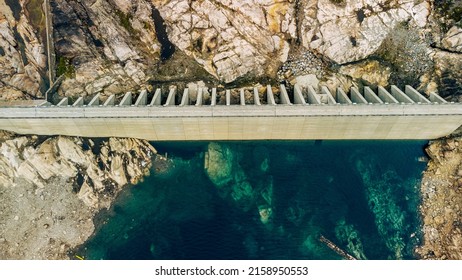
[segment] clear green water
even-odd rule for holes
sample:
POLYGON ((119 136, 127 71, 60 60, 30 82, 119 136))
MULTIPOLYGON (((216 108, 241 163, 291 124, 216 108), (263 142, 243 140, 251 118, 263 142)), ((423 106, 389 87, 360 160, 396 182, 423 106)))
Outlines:
POLYGON ((337 259, 341 258, 318 240, 321 234, 355 257, 371 259, 412 259, 414 246, 419 243, 419 181, 426 164, 416 160, 423 155, 425 142, 419 141, 400 142, 358 141, 301 142, 219 142, 220 147, 233 156, 226 158, 231 167, 232 180, 220 188, 212 182, 204 171, 204 154, 208 147, 208 142, 166 143, 152 143, 161 154, 167 153, 173 164, 168 173, 158 174, 154 171, 141 183, 123 191, 112 209, 98 217, 100 226, 93 237, 76 252, 90 259, 337 259), (271 207, 272 215, 267 223, 261 222, 259 210, 271 207))

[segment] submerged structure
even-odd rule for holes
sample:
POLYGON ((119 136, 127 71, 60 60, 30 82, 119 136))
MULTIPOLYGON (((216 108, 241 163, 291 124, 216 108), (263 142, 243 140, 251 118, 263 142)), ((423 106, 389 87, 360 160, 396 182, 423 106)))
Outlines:
POLYGON ((163 92, 159 89, 150 94, 145 90, 135 94, 128 92, 119 101, 114 94, 102 100, 99 94, 86 100, 82 97, 72 101, 67 97, 54 104, 44 101, 27 104, 21 103, 4 103, 0 108, 0 129, 22 134, 61 135, 91 137, 131 137, 154 141, 191 140, 258 140, 307 139, 317 140, 330 139, 432 139, 446 136, 462 125, 462 107, 460 103, 447 102, 439 96, 433 93, 426 97, 410 86, 401 89, 393 85, 388 89, 378 86, 376 92, 367 86, 361 91, 353 86, 347 93, 340 88, 333 92, 322 86, 318 92, 311 86, 302 87, 297 84, 289 91, 282 83, 276 91, 270 86, 254 90, 203 88, 196 89, 186 88, 180 93, 174 86, 167 92, 163 92))

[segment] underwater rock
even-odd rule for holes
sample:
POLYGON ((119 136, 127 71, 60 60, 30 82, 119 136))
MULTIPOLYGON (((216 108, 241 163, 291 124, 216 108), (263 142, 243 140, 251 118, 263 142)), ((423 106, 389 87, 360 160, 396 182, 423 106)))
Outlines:
POLYGON ((412 189, 408 184, 417 184, 417 182, 412 180, 406 181, 402 180, 392 167, 380 168, 377 159, 362 155, 356 159, 355 164, 356 169, 361 177, 365 188, 365 193, 369 207, 375 218, 375 223, 379 234, 383 239, 391 254, 389 256, 390 259, 401 259, 411 253, 406 250, 407 239, 412 233, 411 223, 412 219, 408 214, 403 202, 407 196, 403 191, 412 189))
POLYGON ((233 179, 232 173, 234 156, 231 150, 227 147, 220 145, 216 143, 209 143, 207 151, 204 158, 204 168, 208 176, 213 183, 218 187, 222 187, 228 183, 233 179))
POLYGON ((263 224, 267 224, 270 220, 272 217, 272 208, 270 207, 260 206, 259 209, 260 220, 263 224))
POLYGON ((129 183, 136 183, 148 173, 155 150, 148 142, 136 139, 112 139, 95 141, 83 138, 58 136, 46 139, 36 136, 22 136, 0 132, 0 214, 0 233, 5 242, 0 243, 0 259, 67 259, 69 251, 86 241, 93 234, 95 227, 93 218, 102 208, 109 208, 122 188, 129 183))
POLYGON ((344 218, 343 220, 339 220, 335 228, 335 232, 337 239, 341 241, 346 244, 347 251, 357 259, 366 260, 367 258, 364 253, 363 245, 359 235, 359 231, 351 224, 347 224, 344 218))

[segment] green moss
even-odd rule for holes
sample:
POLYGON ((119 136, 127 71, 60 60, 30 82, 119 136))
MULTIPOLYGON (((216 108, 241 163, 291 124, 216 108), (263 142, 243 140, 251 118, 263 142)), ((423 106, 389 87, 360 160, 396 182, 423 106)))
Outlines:
POLYGON ((45 16, 43 12, 42 7, 43 1, 41 0, 29 0, 26 5, 26 9, 28 13, 28 17, 32 25, 41 31, 45 29, 45 16))
POLYGON ((135 34, 138 32, 132 27, 131 23, 132 15, 123 13, 122 11, 116 10, 116 14, 119 18, 119 21, 122 27, 123 27, 127 30, 129 34, 135 34))
POLYGON ((64 75, 68 78, 70 78, 74 76, 75 74, 75 69, 74 65, 70 62, 70 59, 63 57, 59 57, 57 60, 57 67, 56 74, 58 77, 62 75, 64 75))

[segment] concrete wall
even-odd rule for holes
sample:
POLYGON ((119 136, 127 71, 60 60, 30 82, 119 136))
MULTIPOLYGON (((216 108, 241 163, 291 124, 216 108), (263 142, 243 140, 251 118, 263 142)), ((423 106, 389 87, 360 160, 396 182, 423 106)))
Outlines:
POLYGON ((0 109, 0 129, 13 131, 21 134, 62 135, 93 137, 133 137, 156 141, 173 140, 243 140, 266 139, 433 139, 448 135, 462 124, 462 109, 461 104, 405 104, 371 105, 367 104, 345 105, 297 105, 259 106, 190 106, 180 107, 146 106, 138 107, 130 106, 102 107, 98 106, 86 107, 48 107, 4 108, 0 109))

